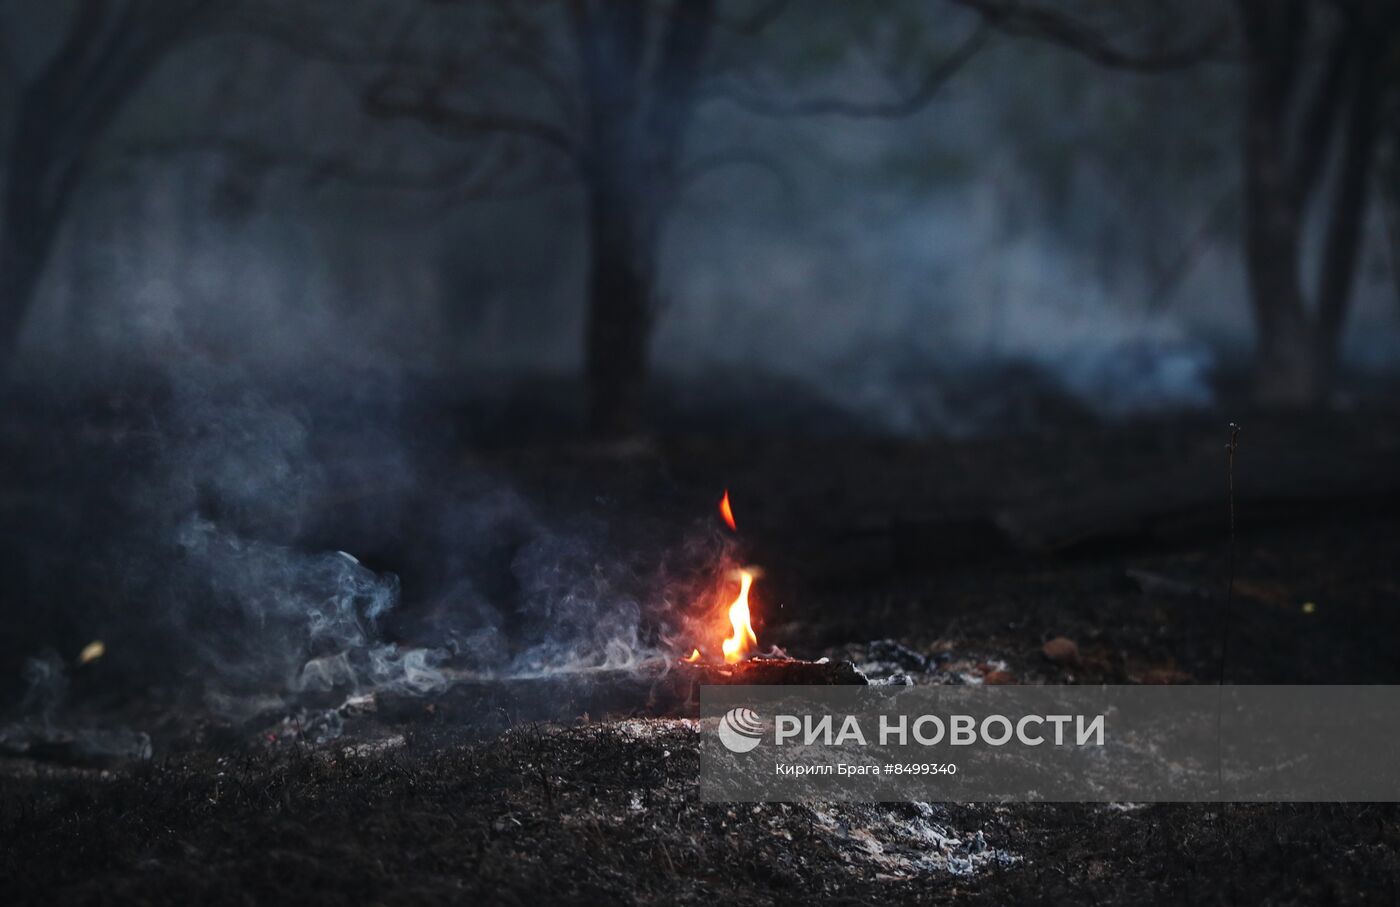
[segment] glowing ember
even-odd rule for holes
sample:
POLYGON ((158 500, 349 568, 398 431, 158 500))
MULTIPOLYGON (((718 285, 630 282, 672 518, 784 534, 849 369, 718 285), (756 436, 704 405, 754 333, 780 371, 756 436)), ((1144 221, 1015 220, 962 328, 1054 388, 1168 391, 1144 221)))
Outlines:
POLYGON ((701 654, 698 648, 694 648, 690 656, 689 656, 682 660, 689 663, 695 663, 699 662, 701 658, 701 654))
POLYGON ((86 665, 102 657, 105 653, 105 643, 100 640, 94 640, 84 647, 77 658, 80 665, 86 665))
POLYGON ((737 528, 730 502, 728 491, 726 489, 721 501, 719 503, 719 511, 724 521, 731 530, 737 531, 737 528))
POLYGON ((757 644, 756 636, 752 627, 748 597, 754 574, 746 570, 740 570, 740 590, 738 596, 728 609, 728 617, 732 627, 732 635, 722 642, 725 663, 734 663, 743 659, 757 644))

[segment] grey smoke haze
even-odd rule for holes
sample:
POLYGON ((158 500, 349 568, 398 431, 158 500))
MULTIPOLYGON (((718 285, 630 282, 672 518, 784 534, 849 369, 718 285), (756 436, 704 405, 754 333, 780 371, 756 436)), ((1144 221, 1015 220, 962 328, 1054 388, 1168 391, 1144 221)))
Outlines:
POLYGON ((177 402, 161 424, 160 454, 146 485, 134 488, 145 536, 125 558, 156 592, 177 638, 197 650, 191 662, 212 669, 213 685, 221 691, 431 690, 446 683, 438 668, 445 660, 487 675, 633 665, 659 651, 654 630, 675 619, 665 598, 694 580, 684 573, 668 581, 667 573, 680 559, 718 555, 712 541, 650 530, 650 539, 611 526, 604 516, 540 509, 499 476, 440 472, 401 442, 392 392, 371 402, 333 398, 317 403, 303 393, 288 403, 240 373, 237 380, 187 367, 173 376, 177 402), (416 624, 392 640, 383 630, 405 593, 398 577, 363 565, 350 551, 314 551, 314 539, 340 538, 417 548, 434 564, 434 576, 408 594, 418 601, 416 624), (354 420, 338 426, 333 419, 338 406, 351 406, 354 420), (311 526, 329 508, 339 515, 336 526, 311 526))
MULTIPOLYGON (((704 107, 691 139, 697 154, 727 149, 736 137, 773 166, 720 169, 695 181, 668 229, 654 367, 692 385, 718 373, 779 376, 882 430, 910 434, 978 431, 980 407, 947 396, 959 373, 1004 363, 1029 363, 1053 386, 1101 415, 1209 403, 1214 366, 1251 343, 1238 246, 1236 72, 1216 68, 1169 79, 1109 74, 1049 49, 1002 44, 972 63, 925 112, 904 121, 763 120, 717 103, 704 107)), ((170 155, 123 165, 124 180, 96 187, 71 228, 31 327, 30 348, 88 363, 106 355, 159 361, 193 355, 296 373, 330 362, 441 376, 468 395, 492 392, 482 375, 569 374, 581 367, 583 251, 578 193, 566 185, 516 199, 464 203, 448 213, 424 214, 432 195, 358 193, 275 167, 253 171, 217 157, 170 155)), ((1345 346, 1348 360, 1364 368, 1390 364, 1400 333, 1391 275, 1378 241, 1369 247, 1345 346)), ((293 69, 283 117, 304 122, 308 112, 340 125, 345 110, 315 111, 326 92, 324 72, 304 65, 293 69)), ((275 57, 260 69, 278 73, 275 57)))
MULTIPOLYGON (((385 387, 370 394, 361 375, 337 374, 353 391, 318 385, 288 387, 187 357, 164 375, 147 377, 169 388, 163 399, 97 427, 78 457, 127 458, 127 465, 94 501, 86 484, 36 488, 53 521, 72 513, 98 535, 69 573, 58 569, 71 528, 40 525, 17 553, 33 566, 33 592, 55 602, 50 615, 67 615, 79 632, 107 641, 104 668, 142 684, 182 684, 217 712, 241 720, 301 702, 325 703, 372 690, 421 695, 448 684, 446 670, 496 676, 612 668, 627 669, 671 652, 725 564, 729 543, 705 520, 613 520, 606 502, 540 504, 513 489, 511 480, 486 469, 448 468, 410 441, 394 382, 377 372, 385 387), (355 555, 361 545, 409 570, 413 585, 355 555)), ((64 711, 65 658, 43 654, 28 661, 24 712, 44 717, 64 711)), ((336 715, 317 713, 317 735, 335 733, 336 715)))
MULTIPOLYGON (((295 138, 319 153, 363 147, 376 164, 422 164, 450 151, 418 129, 367 125, 341 78, 324 66, 227 43, 174 58, 123 121, 67 225, 29 326, 17 379, 62 400, 125 384, 155 386, 154 402, 72 430, 94 461, 115 452, 111 474, 81 473, 87 482, 48 488, 38 522, 87 545, 80 630, 122 635, 109 656, 133 671, 199 677, 214 700, 233 710, 239 697, 378 688, 432 690, 448 662, 500 673, 632 665, 686 633, 685 618, 727 557, 725 541, 702 528, 619 525, 598 502, 537 502, 502 475, 445 468, 433 457, 493 428, 474 408, 452 425, 434 403, 497 397, 515 378, 573 376, 581 369, 585 264, 580 192, 570 185, 445 206, 440 193, 354 189, 303 168, 179 149, 132 153, 200 109, 260 135, 295 138), (402 559, 416 572, 402 581, 383 562, 402 559)), ((751 162, 693 181, 667 229, 653 366, 661 377, 692 395, 798 409, 798 396, 849 415, 848 426, 902 435, 967 434, 1033 423, 1032 396, 1050 390, 1103 417, 1212 403, 1215 374, 1251 342, 1238 237, 1238 72, 1218 67, 1166 78, 1106 74, 1055 50, 997 42, 923 111, 906 120, 759 119, 720 103, 703 106, 689 139, 697 156, 743 144, 751 162)), ((1392 276, 1377 241, 1368 246, 1344 355, 1356 367, 1394 367, 1400 335, 1392 276)), ((26 548, 27 594, 42 599, 70 555, 26 548)), ((35 690, 57 690, 60 673, 44 658, 33 663, 35 690)), ((849 87, 880 92, 868 73, 849 87)))

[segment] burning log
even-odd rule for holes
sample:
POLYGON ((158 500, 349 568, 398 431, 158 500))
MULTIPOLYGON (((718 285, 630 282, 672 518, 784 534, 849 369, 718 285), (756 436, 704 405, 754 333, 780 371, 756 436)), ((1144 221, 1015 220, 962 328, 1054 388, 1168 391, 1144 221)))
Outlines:
POLYGON ((678 675, 689 678, 693 686, 709 685, 867 685, 867 678, 849 661, 834 662, 824 659, 815 662, 786 658, 758 657, 745 661, 724 665, 682 662, 675 670, 678 675))
MULTIPOLYGON (((711 658, 722 655, 723 663, 711 663, 697 645, 686 658, 652 658, 634 667, 564 670, 529 676, 489 677, 462 673, 450 678, 447 688, 427 696, 387 692, 376 695, 377 714, 390 721, 427 719, 457 726, 474 725, 502 719, 507 723, 536 720, 565 721, 587 716, 682 717, 697 715, 700 689, 704 685, 866 685, 867 679, 850 661, 804 661, 787 657, 775 649, 769 655, 758 654, 758 639, 749 598, 758 570, 740 567, 731 574, 737 585, 734 599, 722 608, 723 622, 729 632, 710 653, 711 658)), ((737 529, 727 489, 717 509, 731 532, 737 529)))
POLYGON ((760 656, 748 660, 724 664, 695 663, 683 661, 677 665, 651 690, 650 701, 664 710, 656 714, 694 715, 698 706, 701 687, 706 685, 823 686, 848 685, 867 685, 867 678, 849 661, 806 661, 783 657, 760 656))

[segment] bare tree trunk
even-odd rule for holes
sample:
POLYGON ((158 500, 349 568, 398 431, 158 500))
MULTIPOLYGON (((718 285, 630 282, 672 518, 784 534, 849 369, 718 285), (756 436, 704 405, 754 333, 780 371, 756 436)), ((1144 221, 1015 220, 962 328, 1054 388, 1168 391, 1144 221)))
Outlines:
POLYGON ((37 99, 30 97, 22 101, 7 163, 3 221, 0 225, 0 364, 7 365, 11 362, 49 257, 62 213, 78 175, 77 164, 64 165, 53 160, 48 148, 47 111, 38 109, 37 99))
POLYGON ((1245 253, 1251 304, 1257 325, 1256 388, 1259 397, 1269 403, 1304 404, 1315 402, 1320 392, 1320 375, 1301 283, 1300 263, 1303 200, 1288 151, 1290 108, 1295 92, 1297 41, 1303 25, 1279 13, 1280 7, 1270 11, 1251 9, 1246 23, 1248 42, 1243 160, 1244 167, 1245 253))
POLYGON ((1379 129, 1379 111, 1382 95, 1379 68, 1384 52, 1371 36, 1365 36, 1359 43, 1355 76, 1356 82, 1346 127, 1325 244, 1318 296, 1317 353, 1324 377, 1329 383, 1334 378, 1342 328, 1351 299, 1364 239, 1364 226, 1379 129))
POLYGON ((1245 255, 1258 334, 1257 391, 1264 403, 1310 405, 1325 402, 1333 389, 1342 330, 1351 299, 1364 240, 1365 214, 1379 136, 1379 117, 1385 96, 1384 67, 1396 39, 1400 18, 1385 3, 1359 4, 1342 10, 1322 72, 1306 98, 1298 89, 1305 72, 1309 6, 1304 0, 1240 0, 1246 48, 1246 89, 1244 154, 1246 235, 1245 255), (1326 209, 1321 268, 1313 311, 1307 305, 1300 274, 1304 223, 1310 202, 1321 196, 1326 209), (1322 180, 1329 159, 1336 161, 1331 180, 1322 180))
POLYGON ((599 435, 620 436, 636 431, 642 423, 648 368, 649 346, 654 316, 655 237, 644 228, 645 219, 624 190, 595 185, 589 192, 590 260, 587 291, 586 366, 591 426, 599 435))
POLYGON ((625 0, 602 0, 586 15, 576 11, 576 33, 587 84, 589 127, 582 171, 587 189, 590 250, 585 341, 585 367, 592 431, 605 436, 626 436, 642 427, 655 307, 660 235, 670 206, 678 192, 676 165, 683 137, 693 112, 695 88, 713 15, 714 0, 680 0, 662 22, 649 22, 644 5, 625 0), (659 31, 650 68, 645 49, 648 31, 659 31))
POLYGON ((1273 154, 1258 147, 1246 156, 1245 254, 1251 302, 1257 329, 1255 375, 1257 393, 1262 402, 1289 405, 1310 405, 1319 401, 1325 385, 1323 369, 1302 291, 1299 270, 1300 223, 1298 210, 1290 202, 1288 190, 1274 182, 1271 176, 1279 163, 1273 154))
POLYGON ((73 193, 87 168, 88 156, 150 71, 181 36, 214 7, 213 0, 163 0, 157 3, 82 1, 74 4, 63 40, 32 80, 20 88, 11 145, 4 163, 6 191, 0 226, 0 370, 11 360, 73 193))
POLYGON ((25 248, 23 242, 8 236, 0 241, 0 363, 7 365, 11 362, 43 269, 40 260, 25 248))

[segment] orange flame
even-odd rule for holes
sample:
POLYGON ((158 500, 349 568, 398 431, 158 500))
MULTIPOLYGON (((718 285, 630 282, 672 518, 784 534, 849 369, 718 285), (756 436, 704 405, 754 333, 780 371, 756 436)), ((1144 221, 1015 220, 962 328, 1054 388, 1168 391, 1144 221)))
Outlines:
POLYGON ((701 658, 701 654, 698 648, 694 648, 690 656, 688 656, 682 660, 688 663, 695 663, 699 662, 701 658))
POLYGON ((722 647, 725 663, 734 663, 740 661, 749 651, 757 646, 756 635, 752 627, 748 596, 754 577, 752 573, 746 570, 740 570, 740 588, 738 596, 728 609, 728 617, 732 627, 732 635, 723 641, 722 647))
POLYGON ((728 490, 726 489, 721 501, 719 503, 719 511, 724 521, 732 531, 737 531, 737 528, 730 502, 728 490))

